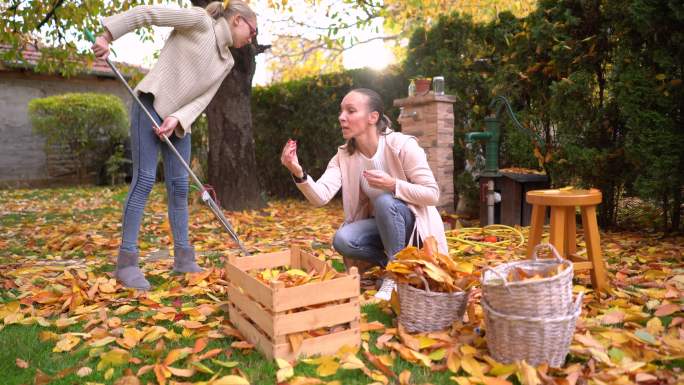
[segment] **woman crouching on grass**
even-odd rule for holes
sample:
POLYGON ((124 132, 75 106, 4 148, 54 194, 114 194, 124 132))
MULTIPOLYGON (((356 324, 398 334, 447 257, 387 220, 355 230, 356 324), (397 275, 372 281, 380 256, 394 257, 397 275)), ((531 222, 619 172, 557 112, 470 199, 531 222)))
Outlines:
MULTIPOLYGON (((439 189, 424 152, 415 138, 391 130, 391 122, 385 114, 382 100, 378 93, 369 89, 360 88, 351 91, 342 100, 339 121, 346 144, 339 147, 337 153, 330 161, 324 174, 316 181, 308 176, 298 161, 296 142, 290 140, 285 144, 281 156, 281 162, 292 174, 298 188, 313 205, 320 206, 327 204, 342 187, 344 223, 334 236, 333 246, 345 259, 345 263, 351 264, 353 260, 359 260, 384 267, 395 255, 409 244, 433 236, 437 240, 439 252, 449 255, 441 216, 435 207, 439 197, 439 189)), ((388 300, 396 285, 391 279, 384 279, 376 297, 388 300)))

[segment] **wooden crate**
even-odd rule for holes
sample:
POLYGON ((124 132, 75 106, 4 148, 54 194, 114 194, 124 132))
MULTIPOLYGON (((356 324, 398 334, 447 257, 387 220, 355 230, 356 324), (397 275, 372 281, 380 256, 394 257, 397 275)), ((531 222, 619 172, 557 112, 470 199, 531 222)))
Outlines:
POLYGON ((287 266, 307 271, 314 269, 320 273, 324 268, 331 269, 330 265, 295 247, 285 251, 242 257, 231 256, 226 265, 226 276, 230 284, 228 288, 228 304, 230 321, 244 336, 251 343, 270 359, 279 358, 293 360, 300 356, 323 355, 336 353, 343 345, 360 346, 360 307, 358 299, 360 293, 359 274, 355 267, 351 268, 349 274, 326 281, 309 283, 299 286, 286 288, 283 282, 273 281, 268 285, 250 275, 248 271, 287 266), (343 329, 325 335, 304 339, 297 352, 293 352, 287 337, 290 334, 342 325, 343 329), (324 304, 326 305, 310 309, 304 307, 324 304))

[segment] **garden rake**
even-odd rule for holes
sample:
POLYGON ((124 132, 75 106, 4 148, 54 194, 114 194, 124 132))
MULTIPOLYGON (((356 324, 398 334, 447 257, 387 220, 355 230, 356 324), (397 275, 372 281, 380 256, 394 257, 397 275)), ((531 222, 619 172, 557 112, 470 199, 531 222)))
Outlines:
MULTIPOLYGON (((167 136, 162 135, 164 141, 175 155, 185 169, 189 174, 194 182, 201 192, 201 198, 209 207, 224 228, 231 236, 245 255, 251 255, 245 248, 228 220, 224 215, 219 206, 211 196, 208 190, 191 169, 180 154, 176 149, 167 136)), ((160 130, 159 126, 151 114, 139 99, 135 92, 131 88, 123 76, 107 57, 105 61, 117 77, 124 85, 133 99, 140 107, 150 119, 157 130, 160 130)), ((95 38, 91 31, 85 29, 84 33, 87 39, 94 44, 95 38)))

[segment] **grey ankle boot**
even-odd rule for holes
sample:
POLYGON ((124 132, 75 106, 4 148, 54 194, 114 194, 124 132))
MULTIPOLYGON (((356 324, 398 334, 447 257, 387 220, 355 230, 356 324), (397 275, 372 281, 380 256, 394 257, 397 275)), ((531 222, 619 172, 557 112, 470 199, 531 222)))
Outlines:
POLYGON ((117 267, 115 273, 115 277, 121 282, 123 286, 140 290, 149 290, 151 286, 145 277, 138 265, 138 253, 120 250, 117 262, 117 267))
POLYGON ((195 251, 193 247, 175 247, 174 250, 174 262, 173 271, 181 273, 193 273, 202 272, 203 270, 195 261, 195 251))

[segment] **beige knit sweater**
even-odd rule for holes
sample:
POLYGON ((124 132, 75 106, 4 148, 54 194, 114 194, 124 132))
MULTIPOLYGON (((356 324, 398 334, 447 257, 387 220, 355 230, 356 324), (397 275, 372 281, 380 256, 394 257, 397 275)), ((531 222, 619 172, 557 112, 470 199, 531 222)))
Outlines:
POLYGON ((234 65, 234 60, 229 50, 233 43, 229 25, 225 18, 213 19, 203 8, 197 7, 177 9, 160 6, 139 6, 128 11, 102 19, 102 24, 111 34, 116 39, 140 27, 152 25, 174 28, 161 51, 158 61, 134 90, 154 94, 154 108, 162 119, 172 116, 179 120, 180 126, 176 130, 176 134, 181 137, 190 132, 192 124, 204 110, 212 99, 222 82, 234 65))

